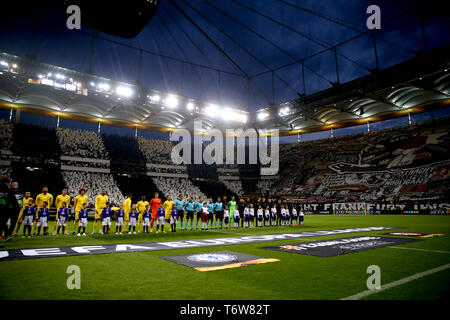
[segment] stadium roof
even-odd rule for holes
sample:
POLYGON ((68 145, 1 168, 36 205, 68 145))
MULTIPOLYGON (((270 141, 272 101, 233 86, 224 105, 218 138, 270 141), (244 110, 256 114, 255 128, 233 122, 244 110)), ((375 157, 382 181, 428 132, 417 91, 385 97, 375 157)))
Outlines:
POLYGON ((203 119, 204 129, 232 127, 278 128, 285 133, 302 132, 356 124, 405 114, 447 104, 449 96, 449 77, 445 70, 449 67, 449 20, 438 12, 429 12, 422 1, 375 1, 382 9, 382 29, 370 32, 366 27, 368 1, 255 1, 228 0, 218 3, 208 0, 169 0, 161 3, 157 13, 146 28, 132 41, 97 33, 85 28, 78 32, 65 30, 65 19, 51 13, 53 7, 39 7, 40 12, 18 14, 2 22, 0 48, 4 51, 3 60, 9 64, 0 77, 0 100, 3 107, 20 106, 29 111, 93 121, 103 121, 120 125, 145 127, 156 130, 191 128, 194 119, 203 119), (54 77, 58 74, 67 78, 63 81, 54 77), (47 19, 35 19, 42 12, 47 19), (12 64, 20 66, 11 72, 12 64))

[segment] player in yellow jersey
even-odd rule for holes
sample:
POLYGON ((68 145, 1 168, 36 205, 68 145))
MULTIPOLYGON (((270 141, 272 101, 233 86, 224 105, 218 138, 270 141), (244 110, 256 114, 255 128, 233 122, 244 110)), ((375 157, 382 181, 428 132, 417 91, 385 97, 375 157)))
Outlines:
POLYGON ((145 209, 147 204, 148 206, 150 202, 146 201, 146 196, 142 196, 140 201, 137 204, 137 210, 139 214, 138 217, 138 233, 140 233, 143 220, 143 212, 145 209))
POLYGON ((49 187, 45 186, 42 189, 42 193, 39 194, 36 198, 36 207, 37 207, 35 220, 34 225, 34 232, 33 236, 37 234, 37 222, 38 218, 37 214, 42 207, 43 209, 43 203, 47 201, 47 208, 50 208, 53 203, 53 196, 49 193, 48 192, 48 188, 49 187))
POLYGON ((129 213, 131 210, 131 206, 132 202, 131 199, 131 195, 127 195, 127 196, 122 205, 122 207, 124 211, 124 225, 123 230, 127 230, 128 225, 129 221, 129 213))
MULTIPOLYGON (((67 193, 67 189, 65 187, 63 190, 62 188, 61 194, 56 197, 55 202, 56 212, 58 213, 60 208, 62 207, 62 203, 65 203, 67 208, 69 207, 70 203, 70 197, 67 193)), ((58 218, 58 214, 56 214, 56 217, 54 226, 53 235, 56 235, 57 225, 58 218)), ((68 234, 67 229, 65 230, 65 234, 68 234)))
POLYGON ((163 203, 163 207, 165 212, 165 221, 170 224, 171 213, 173 205, 174 204, 170 195, 168 197, 167 195, 167 200, 163 203))
POLYGON ((20 227, 23 221, 23 212, 25 207, 28 206, 29 200, 33 200, 33 198, 31 198, 31 196, 30 192, 25 192, 24 197, 22 202, 22 206, 19 213, 18 220, 15 231, 14 236, 17 237, 20 229, 20 227))
MULTIPOLYGON (((83 209, 83 205, 84 203, 88 204, 88 196, 84 193, 86 193, 86 189, 82 187, 79 191, 79 195, 76 196, 74 200, 75 213, 75 217, 72 235, 75 235, 75 232, 79 222, 79 211, 83 209)), ((68 229, 67 227, 66 230, 68 229)))
MULTIPOLYGON (((105 189, 101 189, 101 194, 96 197, 95 204, 95 215, 92 234, 96 234, 95 233, 97 229, 97 225, 102 221, 102 211, 106 206, 106 204, 109 200, 105 189)), ((103 231, 101 227, 100 230, 100 234, 103 234, 103 231)))

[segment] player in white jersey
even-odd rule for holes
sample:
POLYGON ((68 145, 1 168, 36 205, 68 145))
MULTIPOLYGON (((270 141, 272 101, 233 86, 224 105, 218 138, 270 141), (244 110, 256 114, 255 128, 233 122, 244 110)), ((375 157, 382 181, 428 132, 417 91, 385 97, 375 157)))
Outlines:
POLYGON ((293 226, 298 226, 297 217, 298 217, 297 210, 294 205, 293 209, 292 207, 291 222, 293 226))
POLYGON ((268 206, 267 206, 264 211, 264 226, 270 226, 270 211, 268 206))
POLYGON ((253 204, 250 204, 249 212, 250 220, 250 228, 253 228, 254 226, 254 222, 255 210, 253 204))
POLYGON ((286 224, 288 227, 291 223, 291 213, 289 209, 289 207, 290 206, 286 205, 286 224))
POLYGON ((225 229, 229 229, 230 227, 229 225, 230 219, 228 205, 225 205, 223 213, 224 215, 224 221, 223 219, 225 229))
POLYGON ((277 222, 277 212, 276 205, 275 202, 272 206, 271 211, 271 224, 272 226, 276 226, 277 222))
POLYGON ((280 210, 281 210, 281 225, 284 226, 286 225, 286 211, 284 205, 283 205, 280 210))
POLYGON ((250 224, 250 213, 249 209, 248 204, 247 204, 244 209, 244 228, 249 228, 250 224))
POLYGON ((239 228, 240 216, 240 214, 238 206, 236 206, 234 213, 234 226, 235 228, 239 228))
POLYGON ((136 234, 136 229, 137 221, 139 214, 137 210, 136 209, 136 204, 132 204, 131 209, 129 215, 129 227, 128 234, 136 234))
POLYGON ((302 210, 300 210, 299 216, 300 226, 303 226, 304 216, 304 214, 302 210))
POLYGON ((263 210, 261 205, 259 205, 257 212, 257 225, 258 227, 262 227, 263 217, 263 210))

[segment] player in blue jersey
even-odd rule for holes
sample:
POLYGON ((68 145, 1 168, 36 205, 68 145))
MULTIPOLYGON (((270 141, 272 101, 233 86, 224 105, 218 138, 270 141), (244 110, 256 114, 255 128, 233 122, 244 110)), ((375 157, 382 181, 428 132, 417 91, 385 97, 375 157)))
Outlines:
POLYGON ((57 232, 56 236, 59 236, 60 234, 60 230, 62 227, 62 232, 63 236, 65 235, 65 231, 69 214, 69 210, 67 207, 66 202, 62 202, 58 212, 57 213, 57 219, 56 223, 57 225, 57 232))
MULTIPOLYGON (((175 204, 173 204, 171 212, 170 224, 171 226, 171 232, 176 232, 176 227, 179 215, 179 213, 177 209, 177 205, 175 204)), ((182 227, 182 222, 181 225, 182 227)))
MULTIPOLYGON (((183 195, 181 193, 178 198, 175 202, 175 204, 178 216, 177 220, 181 221, 180 222, 181 231, 184 231, 184 223, 183 225, 184 219, 184 215, 185 203, 183 199, 183 195)), ((175 228, 176 230, 176 226, 175 224, 175 228)))
POLYGON ((110 207, 110 202, 106 202, 106 207, 102 209, 101 217, 102 219, 103 232, 105 235, 109 233, 109 230, 111 225, 111 221, 112 211, 110 207))
POLYGON ((161 227, 161 231, 164 233, 166 233, 166 231, 164 231, 165 219, 165 210, 163 206, 163 203, 160 203, 160 206, 157 211, 157 232, 155 233, 159 233, 159 227, 161 227))
POLYGON ((195 203, 196 219, 196 230, 198 230, 198 224, 202 219, 202 214, 203 202, 203 198, 201 197, 199 197, 199 201, 195 203))
POLYGON ((185 230, 187 230, 189 220, 191 221, 190 226, 190 230, 193 230, 193 225, 195 206, 195 202, 194 202, 192 197, 189 197, 189 198, 185 205, 186 209, 186 217, 185 230))
POLYGON ((209 215, 210 229, 213 229, 213 223, 215 219, 214 220, 215 215, 214 210, 214 206, 213 199, 211 198, 208 199, 207 207, 209 215))
POLYGON ((143 233, 149 233, 149 229, 151 217, 151 214, 149 209, 149 205, 147 204, 146 203, 144 211, 142 212, 143 226, 143 233))
POLYGON ((37 223, 38 229, 37 236, 39 236, 40 235, 41 227, 43 227, 43 235, 46 236, 48 235, 48 225, 50 213, 49 214, 48 202, 44 201, 42 205, 42 208, 39 209, 38 215, 38 219, 37 223))
POLYGON ((31 237, 31 232, 33 224, 36 214, 36 206, 35 208, 33 199, 29 199, 27 206, 24 208, 23 215, 23 223, 24 227, 23 231, 23 235, 25 238, 26 232, 28 229, 28 237, 31 237))
POLYGON ((221 197, 218 197, 216 203, 214 204, 215 220, 214 229, 218 228, 217 227, 217 221, 219 221, 219 225, 220 229, 222 229, 223 217, 223 205, 221 199, 221 197))
POLYGON ((119 210, 117 210, 116 217, 116 227, 115 234, 117 234, 121 235, 122 233, 122 227, 124 226, 124 222, 125 212, 123 209, 123 205, 121 205, 119 210))
POLYGON ((80 209, 78 213, 79 223, 78 229, 77 236, 82 236, 80 235, 86 236, 86 229, 88 222, 88 216, 87 203, 85 202, 83 203, 82 204, 82 209, 80 209), (82 234, 81 232, 82 229, 82 234))
POLYGON ((139 214, 137 210, 136 209, 136 204, 132 204, 131 209, 129 215, 129 227, 128 234, 130 234, 133 232, 133 234, 136 234, 136 227, 137 221, 139 214), (133 231, 131 231, 132 229, 133 231))

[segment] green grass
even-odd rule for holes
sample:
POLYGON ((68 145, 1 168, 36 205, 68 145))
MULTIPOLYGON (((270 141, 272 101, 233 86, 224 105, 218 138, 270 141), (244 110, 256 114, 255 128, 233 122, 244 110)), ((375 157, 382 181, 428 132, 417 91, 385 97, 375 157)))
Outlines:
MULTIPOLYGON (((450 254, 442 253, 384 248, 325 258, 261 249, 257 247, 297 242, 353 236, 357 234, 320 237, 202 248, 159 251, 61 257, 0 262, 0 299, 202 299, 340 299, 366 290, 366 268, 370 265, 379 265, 381 269, 381 282, 384 284, 449 263, 450 254), (209 272, 202 272, 158 258, 165 255, 204 252, 217 250, 230 250, 270 258, 278 258, 280 262, 209 272), (66 286, 66 268, 73 263, 81 268, 81 290, 68 290, 66 286)), ((181 240, 233 236, 337 229, 370 226, 388 226, 401 227, 397 231, 432 233, 442 233, 446 235, 404 245, 409 247, 450 252, 450 216, 338 216, 306 216, 306 226, 301 228, 287 227, 275 227, 247 230, 242 229, 217 232, 193 232, 141 235, 99 235, 83 237, 43 237, 27 239, 16 238, 6 244, 4 249, 96 244, 181 240)), ((367 299, 443 299, 449 295, 449 269, 373 295, 367 299)), ((361 233, 366 235, 385 233, 381 231, 361 233)))

